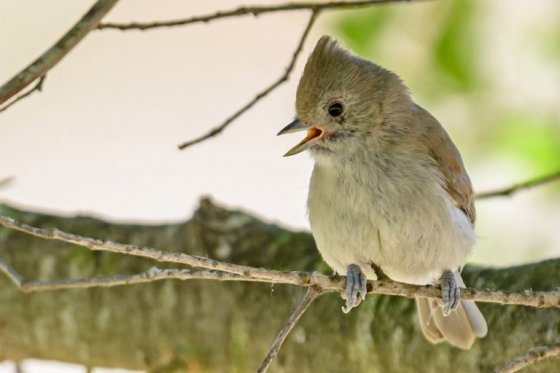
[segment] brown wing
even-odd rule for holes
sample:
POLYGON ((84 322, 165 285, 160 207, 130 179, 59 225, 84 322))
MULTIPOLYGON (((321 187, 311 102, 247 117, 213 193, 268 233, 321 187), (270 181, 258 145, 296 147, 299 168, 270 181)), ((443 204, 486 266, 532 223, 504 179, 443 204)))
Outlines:
POLYGON ((464 211, 474 226, 476 215, 474 203, 474 195, 469 177, 464 167, 460 153, 442 126, 434 117, 421 107, 417 106, 420 112, 420 116, 427 125, 423 138, 427 146, 431 156, 443 177, 445 183, 444 187, 457 207, 464 211))

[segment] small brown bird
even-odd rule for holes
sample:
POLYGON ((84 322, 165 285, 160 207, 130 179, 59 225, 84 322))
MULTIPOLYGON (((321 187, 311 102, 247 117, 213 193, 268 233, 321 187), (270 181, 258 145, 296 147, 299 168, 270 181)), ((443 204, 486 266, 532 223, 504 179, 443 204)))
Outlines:
POLYGON ((307 129, 306 138, 287 152, 286 157, 309 149, 315 161, 309 189, 308 204, 310 226, 323 259, 338 273, 347 275, 345 313, 365 299, 367 279, 377 280, 376 268, 395 281, 422 285, 440 282, 442 286, 442 301, 416 298, 422 331, 427 339, 434 343, 446 340, 453 345, 465 349, 470 348, 476 338, 487 334, 486 321, 473 301, 460 301, 460 287, 465 287, 459 272, 466 261, 475 243, 474 225, 475 213, 472 188, 459 152, 439 122, 425 110, 413 102, 406 87, 397 75, 342 48, 330 36, 322 36, 309 58, 297 89, 296 106, 297 119, 281 130, 279 135, 307 129))

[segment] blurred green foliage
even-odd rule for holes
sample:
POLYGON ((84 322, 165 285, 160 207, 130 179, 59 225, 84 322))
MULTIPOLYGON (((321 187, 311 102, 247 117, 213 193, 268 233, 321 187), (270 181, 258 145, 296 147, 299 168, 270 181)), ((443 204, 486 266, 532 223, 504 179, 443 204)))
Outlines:
MULTIPOLYGON (((331 32, 353 51, 399 74, 410 88, 415 101, 436 116, 448 131, 460 150, 476 190, 491 189, 551 173, 560 169, 560 21, 560 2, 549 1, 525 2, 456 0, 452 1, 414 1, 407 4, 394 4, 334 13, 330 20, 331 32)), ((560 202, 560 182, 522 194, 530 198, 540 194, 545 198, 525 202, 497 199, 490 204, 479 204, 478 232, 481 236, 473 260, 483 263, 511 263, 558 256, 558 230, 548 231, 547 225, 557 219, 560 202), (525 241, 514 238, 522 231, 525 241)))
POLYGON ((439 69, 441 74, 449 78, 449 84, 459 90, 469 90, 474 88, 478 79, 477 57, 477 53, 474 23, 473 20, 477 13, 475 7, 476 3, 466 0, 460 0, 458 1, 453 1, 441 23, 439 34, 433 46, 433 57, 434 63, 439 69))
MULTIPOLYGON (((560 22, 556 22, 552 24, 535 25, 529 35, 530 43, 539 46, 535 52, 549 61, 555 64, 557 69, 560 69, 560 22)), ((557 17, 560 17, 559 13, 557 17)))
POLYGON ((503 116, 502 123, 498 125, 504 129, 500 135, 495 140, 498 151, 502 152, 508 156, 512 160, 519 162, 528 169, 533 170, 535 174, 544 174, 559 167, 560 163, 560 132, 557 125, 551 118, 541 117, 534 114, 519 114, 512 116, 503 116))
POLYGON ((392 20, 395 8, 393 7, 375 7, 353 13, 349 16, 340 18, 337 26, 338 30, 348 44, 348 47, 359 54, 367 54, 370 48, 376 48, 375 44, 381 34, 381 30, 392 20))
MULTIPOLYGON (((468 0, 458 0, 449 2, 418 2, 403 6, 381 6, 338 13, 333 19, 332 28, 347 46, 355 52, 403 75, 416 100, 437 116, 448 129, 456 125, 464 136, 459 139, 461 149, 464 154, 471 152, 476 162, 486 162, 493 157, 503 157, 529 175, 546 173, 560 168, 560 81, 542 88, 557 94, 557 101, 542 102, 537 107, 532 99, 521 105, 505 90, 510 83, 506 74, 495 74, 497 59, 506 58, 503 70, 521 68, 515 83, 521 85, 519 91, 534 89, 535 80, 523 72, 527 61, 538 65, 531 67, 537 70, 554 68, 560 73, 560 24, 552 17, 524 25, 528 36, 516 39, 514 35, 505 35, 502 39, 493 37, 504 31, 491 21, 496 9, 490 4, 468 0), (523 54, 516 58, 499 54, 509 47, 509 42, 517 43, 523 54), (436 114, 446 113, 448 117, 436 114)), ((560 20, 560 7, 553 7, 551 11, 557 11, 560 20)), ((511 18, 524 18, 522 11, 511 18)))

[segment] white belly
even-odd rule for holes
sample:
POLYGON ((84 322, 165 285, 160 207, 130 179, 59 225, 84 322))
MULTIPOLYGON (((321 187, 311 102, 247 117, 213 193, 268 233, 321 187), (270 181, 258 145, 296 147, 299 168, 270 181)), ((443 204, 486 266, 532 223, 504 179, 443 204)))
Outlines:
POLYGON ((334 166, 316 164, 311 181, 308 203, 310 225, 322 258, 338 273, 344 275, 349 264, 358 264, 370 279, 375 279, 375 273, 371 267, 372 263, 378 265, 388 277, 396 281, 417 284, 426 284, 437 280, 444 269, 455 270, 465 263, 475 242, 474 232, 465 214, 453 205, 447 194, 440 185, 436 175, 419 171, 418 175, 428 175, 424 178, 370 168, 359 174, 346 164, 334 166))

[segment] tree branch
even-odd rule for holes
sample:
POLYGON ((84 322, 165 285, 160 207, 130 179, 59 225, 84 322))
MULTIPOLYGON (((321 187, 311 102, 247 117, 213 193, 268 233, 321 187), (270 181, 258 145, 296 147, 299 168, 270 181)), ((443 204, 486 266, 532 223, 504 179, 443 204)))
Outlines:
MULTIPOLYGON (((56 240, 85 247, 93 251, 104 251, 153 259, 159 262, 177 263, 195 267, 206 268, 241 275, 248 278, 265 280, 275 283, 281 283, 297 285, 310 286, 311 278, 310 274, 305 272, 289 272, 270 270, 228 263, 204 257, 190 255, 183 253, 175 253, 167 252, 148 247, 141 247, 129 244, 124 244, 85 237, 64 232, 54 228, 44 229, 30 226, 8 217, 0 216, 0 225, 12 229, 45 239, 56 240)), ((314 280, 318 286, 323 285, 333 287, 338 287, 326 276, 318 274, 318 278, 314 280)), ((341 283, 340 289, 344 288, 341 283)))
POLYGON ((0 259, 0 272, 4 273, 16 286, 20 290, 25 293, 44 291, 71 289, 101 288, 145 283, 171 279, 178 280, 204 280, 227 281, 264 282, 261 280, 248 278, 238 275, 220 271, 201 269, 161 269, 157 267, 152 267, 148 271, 136 274, 128 275, 120 275, 109 277, 98 277, 74 279, 67 279, 40 281, 31 281, 26 279, 12 267, 4 261, 0 259))
POLYGON ((13 181, 13 177, 5 177, 1 179, 0 180, 0 187, 3 187, 8 185, 13 181))
POLYGON ((197 23, 206 23, 221 19, 249 15, 258 16, 262 14, 276 12, 306 10, 310 10, 317 11, 329 9, 344 9, 365 7, 373 5, 397 2, 408 2, 413 0, 362 0, 360 1, 338 1, 318 3, 316 2, 297 2, 266 6, 245 6, 225 11, 219 11, 210 14, 174 20, 157 22, 144 23, 136 22, 124 24, 116 23, 102 23, 97 26, 97 29, 115 29, 123 31, 130 30, 145 30, 181 26, 197 23))
POLYGON ((315 299, 325 293, 318 290, 313 287, 309 287, 307 292, 283 327, 279 332, 272 344, 265 358, 261 363, 257 370, 258 373, 262 373, 267 371, 270 365, 277 355, 282 346, 283 343, 290 332, 292 331, 296 324, 315 299))
POLYGON ((518 357, 509 363, 500 368, 495 369, 492 373, 510 373, 515 372, 524 368, 539 361, 547 358, 560 356, 560 344, 555 344, 553 345, 545 345, 539 346, 532 348, 524 354, 518 357))
POLYGON ((490 191, 479 193, 476 196, 477 199, 483 199, 500 196, 510 196, 516 192, 522 190, 528 189, 548 183, 560 180, 560 169, 554 173, 519 183, 515 184, 511 186, 490 191))
POLYGON ((38 80, 35 86, 31 89, 25 93, 22 94, 17 97, 12 101, 2 107, 0 107, 0 113, 6 110, 19 101, 29 96, 34 92, 36 91, 41 92, 42 90, 44 81, 46 77, 46 75, 42 75, 38 80))
MULTIPOLYGON (((176 263, 239 275, 239 279, 231 277, 231 280, 246 281, 254 281, 287 284, 308 287, 316 287, 322 291, 328 292, 333 291, 341 293, 345 290, 345 277, 337 276, 327 276, 317 272, 286 271, 272 270, 228 263, 205 257, 195 256, 183 253, 171 253, 148 247, 139 247, 135 245, 119 243, 90 238, 64 232, 55 228, 45 229, 31 226, 8 217, 0 216, 0 225, 12 229, 45 239, 56 240, 82 246, 94 251, 104 251, 148 258, 161 262, 176 263)), ((523 290, 512 291, 464 288, 462 292, 462 299, 501 304, 512 304, 529 306, 538 308, 555 307, 560 307, 560 290, 544 291, 523 290)), ((389 280, 368 282, 368 293, 403 296, 410 298, 420 297, 433 298, 441 298, 441 290, 439 286, 420 286, 400 283, 389 280)), ((3 271, 17 284, 23 280, 19 275, 5 265, 3 271)), ((222 274, 206 274, 206 279, 218 279, 222 274)))
POLYGON ((299 56, 310 31, 318 15, 318 10, 313 10, 297 46, 287 67, 283 75, 277 80, 269 86, 260 92, 249 102, 229 117, 220 125, 214 128, 205 134, 192 140, 186 142, 177 146, 182 150, 188 147, 206 140, 219 134, 236 119, 247 111, 263 98, 273 91, 279 86, 288 80, 299 56))
POLYGON ((17 74, 0 88, 0 104, 2 104, 22 90, 34 81, 45 76, 48 70, 53 67, 69 52, 92 30, 96 27, 104 16, 108 13, 118 0, 98 0, 95 4, 66 34, 41 56, 28 66, 17 74))

